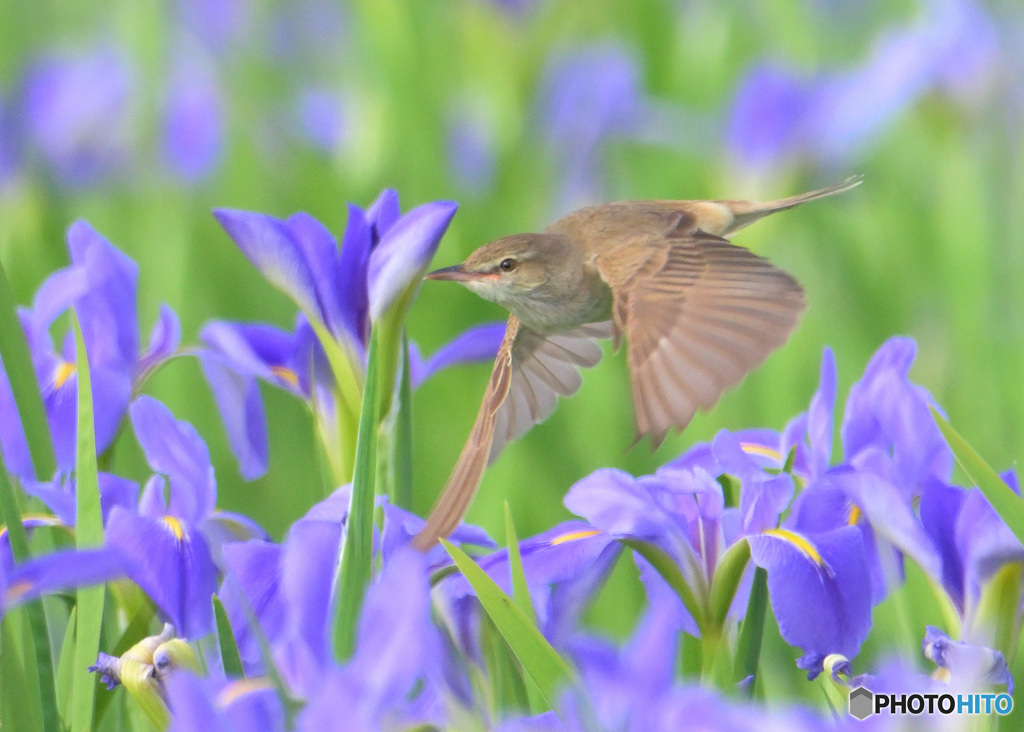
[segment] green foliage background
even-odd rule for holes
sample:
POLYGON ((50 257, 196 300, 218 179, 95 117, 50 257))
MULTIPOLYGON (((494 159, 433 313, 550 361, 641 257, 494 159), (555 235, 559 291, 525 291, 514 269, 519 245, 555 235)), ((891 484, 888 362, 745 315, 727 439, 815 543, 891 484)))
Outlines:
MULTIPOLYGON (((185 343, 195 343, 202 323, 211 318, 265 321, 290 328, 295 307, 257 274, 209 214, 212 207, 237 207, 283 216, 304 209, 341 234, 348 200, 366 206, 384 186, 398 188, 405 208, 430 200, 453 198, 461 207, 437 257, 437 266, 452 264, 492 238, 549 224, 559 171, 538 130, 535 91, 550 52, 590 41, 615 39, 637 53, 649 94, 723 123, 743 71, 767 57, 809 72, 840 70, 861 61, 881 32, 916 15, 915 3, 864 3, 848 23, 835 24, 822 3, 794 0, 769 3, 641 0, 537 2, 526 13, 508 13, 483 0, 352 0, 343 42, 310 73, 325 84, 354 91, 360 103, 350 112, 350 143, 328 157, 277 138, 264 119, 281 105, 302 73, 280 68, 257 39, 220 58, 228 123, 224 160, 212 178, 191 189, 172 183, 154 165, 118 184, 71 191, 30 170, 0 195, 0 255, 21 303, 27 304, 44 276, 67 262, 63 230, 81 216, 140 264, 140 321, 145 333, 165 300, 180 315, 185 343), (493 187, 482 192, 463 189, 447 173, 446 122, 469 99, 482 100, 492 112, 498 166, 493 187)), ((910 104, 850 160, 817 166, 790 164, 754 179, 721 143, 692 150, 611 140, 603 149, 607 198, 780 198, 862 172, 866 182, 853 192, 770 218, 735 239, 794 273, 807 289, 810 307, 793 340, 712 410, 652 454, 645 442, 634 447, 625 359, 614 355, 586 374, 582 391, 506 452, 487 475, 469 518, 501 537, 501 501, 508 499, 520 536, 530 536, 569 516, 561 497, 576 480, 605 465, 645 474, 722 428, 779 427, 806 406, 817 382, 822 349, 831 346, 838 360, 841 400, 877 346, 894 333, 912 335, 920 347, 913 377, 932 392, 958 430, 999 469, 1014 464, 1024 444, 1024 162, 1021 152, 1021 111, 1001 89, 1021 90, 1008 79, 997 79, 966 101, 932 93, 910 104)), ((165 367, 148 388, 207 439, 216 466, 221 508, 248 513, 278 537, 323 494, 310 422, 301 403, 265 388, 271 443, 270 471, 250 484, 241 479, 197 361, 185 357, 165 367)), ((84 3, 0 3, 0 91, 11 90, 25 62, 47 48, 73 47, 100 36, 125 46, 141 72, 144 92, 165 80, 170 4, 132 1, 84 3)), ((427 512, 462 447, 489 373, 489 364, 446 370, 415 394, 415 508, 427 512)), ((504 313, 452 284, 426 283, 411 313, 408 332, 427 354, 474 323, 505 317, 504 313)), ((135 439, 125 431, 116 444, 113 471, 137 479, 147 474, 135 439)), ((636 594, 603 601, 605 621, 614 632, 642 600, 636 594)), ((153 147, 157 125, 142 113, 139 144, 153 147)), ((287 5, 262 2, 253 13, 281 12, 287 5)))

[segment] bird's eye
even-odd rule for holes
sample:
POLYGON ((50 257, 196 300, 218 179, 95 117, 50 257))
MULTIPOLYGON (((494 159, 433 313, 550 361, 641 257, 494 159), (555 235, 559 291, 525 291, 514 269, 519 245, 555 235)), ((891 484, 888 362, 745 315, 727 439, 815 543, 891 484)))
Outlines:
POLYGON ((502 271, 506 272, 510 272, 517 268, 517 263, 514 259, 510 258, 505 258, 499 263, 499 267, 502 271))

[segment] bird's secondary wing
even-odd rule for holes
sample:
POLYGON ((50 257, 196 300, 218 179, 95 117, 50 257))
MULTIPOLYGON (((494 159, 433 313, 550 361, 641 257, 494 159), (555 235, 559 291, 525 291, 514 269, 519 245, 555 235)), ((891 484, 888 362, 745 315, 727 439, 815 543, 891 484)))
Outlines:
POLYGON ((701 231, 673 229, 643 246, 613 248, 597 257, 596 264, 615 295, 613 310, 616 336, 625 331, 638 437, 649 434, 656 447, 671 428, 684 429, 698 409, 710 409, 726 389, 739 383, 745 375, 787 340, 806 304, 800 285, 789 275, 748 250, 701 231))

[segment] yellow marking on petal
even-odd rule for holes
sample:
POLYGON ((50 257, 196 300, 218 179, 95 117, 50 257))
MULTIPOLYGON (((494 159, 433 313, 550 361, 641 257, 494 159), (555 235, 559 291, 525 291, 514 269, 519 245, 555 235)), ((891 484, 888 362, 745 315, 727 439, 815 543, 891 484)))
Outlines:
POLYGON ((227 685, 217 696, 217 705, 222 708, 225 708, 232 703, 246 694, 270 688, 272 688, 270 681, 264 677, 258 678, 236 680, 227 685))
POLYGON ((54 384, 57 389, 61 388, 77 371, 77 366, 75 363, 67 362, 62 362, 57 368, 54 377, 54 384))
POLYGON ((800 534, 786 529, 770 529, 764 531, 763 534, 776 537, 788 542, 795 546, 808 556, 814 563, 820 566, 825 566, 824 561, 813 544, 800 534))
POLYGON ((951 681, 951 671, 947 668, 941 667, 937 667, 930 677, 935 680, 947 684, 951 681))
POLYGON ((164 516, 162 519, 174 535, 176 539, 180 541, 184 538, 184 530, 179 520, 173 516, 164 516))
POLYGON ((776 450, 760 444, 754 443, 741 443, 741 448, 749 454, 757 454, 774 460, 782 463, 782 454, 776 450))
POLYGON ((299 383, 298 377, 295 371, 285 366, 281 366, 271 366, 270 371, 277 377, 289 383, 293 386, 298 387, 299 383))
POLYGON ((861 517, 862 513, 860 508, 855 504, 853 504, 850 509, 847 521, 848 525, 856 525, 859 521, 861 517))
POLYGON ((588 538, 602 533, 600 530, 592 529, 590 530, 580 530, 559 535, 552 539, 550 543, 552 546, 588 538))
POLYGON ((33 583, 27 580, 20 580, 8 586, 6 595, 8 604, 15 602, 27 593, 34 587, 33 583))

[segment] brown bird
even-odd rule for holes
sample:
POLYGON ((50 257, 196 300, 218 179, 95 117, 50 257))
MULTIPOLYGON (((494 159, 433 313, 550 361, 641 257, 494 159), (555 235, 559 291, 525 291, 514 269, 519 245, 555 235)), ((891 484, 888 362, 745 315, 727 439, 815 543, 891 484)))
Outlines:
POLYGON ((799 282, 760 257, 723 238, 767 215, 852 188, 862 181, 858 175, 835 185, 778 201, 632 201, 593 206, 570 213, 540 233, 507 236, 479 248, 462 264, 431 272, 428 279, 456 281, 510 311, 506 332, 472 431, 445 489, 413 544, 425 550, 455 529, 467 511, 486 466, 497 458, 506 443, 518 438, 553 412, 558 397, 575 393, 582 381, 578 368, 596 366, 603 353, 595 339, 612 337, 616 348, 625 332, 638 439, 648 434, 656 448, 671 428, 683 430, 698 409, 706 410, 788 338, 806 305, 799 282))

